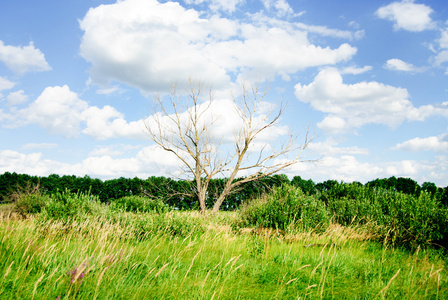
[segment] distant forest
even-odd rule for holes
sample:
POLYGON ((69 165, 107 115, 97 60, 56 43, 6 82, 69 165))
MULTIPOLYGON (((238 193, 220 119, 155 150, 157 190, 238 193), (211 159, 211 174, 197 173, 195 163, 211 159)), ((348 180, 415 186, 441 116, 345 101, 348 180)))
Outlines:
MULTIPOLYGON (((88 176, 80 177, 69 175, 60 176, 55 174, 43 177, 6 172, 0 176, 0 203, 10 202, 10 195, 20 192, 25 192, 33 187, 38 186, 41 192, 51 194, 65 191, 88 194, 96 196, 103 202, 109 202, 123 197, 136 195, 145 196, 156 199, 161 199, 169 205, 181 210, 194 209, 198 208, 194 182, 185 180, 176 180, 164 177, 150 177, 146 179, 134 178, 121 178, 102 181, 88 176)), ((438 187, 433 183, 425 182, 420 186, 417 182, 409 178, 393 177, 385 179, 376 179, 363 184, 359 182, 345 183, 332 180, 316 183, 311 180, 304 180, 300 176, 296 176, 291 180, 284 174, 268 176, 256 181, 245 183, 227 197, 222 206, 221 210, 235 210, 244 202, 269 191, 274 187, 286 183, 299 187, 307 194, 311 195, 327 191, 338 185, 359 185, 371 188, 391 189, 400 192, 413 195, 418 197, 423 192, 428 193, 440 200, 444 205, 448 205, 448 186, 444 188, 438 187)), ((218 178, 211 181, 208 191, 207 200, 207 207, 211 208, 219 192, 223 188, 226 178, 218 178)))

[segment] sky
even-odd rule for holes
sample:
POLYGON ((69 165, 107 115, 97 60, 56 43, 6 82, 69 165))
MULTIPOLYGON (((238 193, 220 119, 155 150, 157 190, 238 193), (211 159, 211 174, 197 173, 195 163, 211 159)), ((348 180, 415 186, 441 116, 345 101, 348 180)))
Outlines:
POLYGON ((371 0, 186 0, 182 1, 132 0, 111 1, 105 0, 0 0, 0 173, 13 172, 42 176, 53 174, 84 176, 103 179, 157 176, 170 176, 168 171, 180 167, 178 162, 153 143, 145 130, 145 122, 153 115, 154 95, 164 96, 174 84, 185 90, 191 79, 212 87, 218 114, 222 114, 220 129, 215 134, 226 138, 232 136, 230 98, 237 97, 243 83, 257 83, 270 88, 263 104, 287 107, 269 138, 259 141, 273 145, 291 132, 298 135, 297 144, 302 143, 308 127, 314 138, 301 162, 281 173, 292 177, 297 175, 318 182, 328 180, 368 182, 377 178, 409 177, 421 184, 428 181, 443 187, 448 186, 448 7, 445 0, 371 0))

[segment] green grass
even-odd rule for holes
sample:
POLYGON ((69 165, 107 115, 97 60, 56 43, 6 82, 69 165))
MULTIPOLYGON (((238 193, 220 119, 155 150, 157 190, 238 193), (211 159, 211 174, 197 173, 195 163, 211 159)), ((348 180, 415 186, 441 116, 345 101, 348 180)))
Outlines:
POLYGON ((161 216, 177 222, 158 223, 142 235, 139 220, 153 220, 154 214, 121 213, 120 218, 88 217, 65 221, 43 220, 34 215, 24 220, 5 209, 0 211, 0 299, 446 299, 448 294, 448 282, 444 259, 434 250, 429 249, 412 252, 392 248, 370 241, 369 233, 361 227, 344 227, 331 223, 326 231, 318 234, 307 232, 283 235, 271 230, 244 229, 237 232, 232 230, 230 225, 237 217, 237 213, 222 213, 206 217, 190 212, 171 212, 161 216), (169 229, 176 223, 188 222, 187 231, 173 231, 169 229))

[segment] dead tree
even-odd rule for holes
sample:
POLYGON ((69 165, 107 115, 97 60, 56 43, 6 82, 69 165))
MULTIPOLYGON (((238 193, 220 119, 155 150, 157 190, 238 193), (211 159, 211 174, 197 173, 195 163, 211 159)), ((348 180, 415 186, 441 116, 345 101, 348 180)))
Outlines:
POLYGON ((211 89, 205 91, 202 83, 193 83, 190 79, 190 85, 187 95, 183 96, 177 92, 175 84, 171 90, 167 102, 159 95, 155 96, 156 109, 154 114, 145 120, 145 126, 151 139, 164 150, 173 154, 181 161, 184 167, 183 173, 188 175, 196 182, 196 190, 201 212, 206 212, 206 199, 210 180, 217 176, 225 176, 226 180, 222 191, 218 196, 211 212, 216 213, 225 199, 234 189, 247 182, 256 180, 276 173, 288 167, 303 161, 302 156, 312 140, 307 130, 303 143, 297 146, 295 135, 289 134, 287 139, 276 148, 272 143, 267 143, 259 149, 254 149, 254 142, 262 135, 277 127, 284 110, 283 102, 277 108, 273 105, 268 109, 264 99, 268 92, 267 87, 259 91, 259 85, 255 84, 248 87, 243 83, 239 97, 232 96, 234 111, 240 123, 233 135, 233 148, 223 136, 217 136, 214 132, 214 126, 219 117, 214 115, 212 109, 214 101, 211 89), (244 176, 236 180, 240 176, 244 176))

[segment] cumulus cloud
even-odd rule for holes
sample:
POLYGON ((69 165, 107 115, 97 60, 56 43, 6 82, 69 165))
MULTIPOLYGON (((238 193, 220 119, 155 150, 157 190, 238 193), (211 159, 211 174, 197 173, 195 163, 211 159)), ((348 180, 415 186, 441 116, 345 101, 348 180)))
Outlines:
POLYGON ((42 149, 53 149, 58 147, 58 144, 52 143, 27 143, 20 148, 24 150, 42 149))
POLYGON ((99 108, 95 106, 90 107, 83 111, 83 119, 86 123, 86 128, 82 130, 82 133, 89 135, 98 140, 104 140, 112 138, 124 137, 136 139, 144 139, 145 135, 143 131, 143 126, 137 121, 127 122, 124 115, 112 107, 108 105, 102 108, 99 108))
MULTIPOLYGON (((9 127, 18 127, 30 124, 36 124, 54 134, 62 135, 71 138, 77 137, 81 132, 91 136, 99 140, 121 137, 136 138, 144 138, 141 128, 136 122, 128 122, 124 120, 124 115, 112 107, 107 105, 102 108, 91 106, 85 101, 79 98, 77 94, 71 90, 67 85, 61 86, 47 87, 37 99, 24 108, 19 110, 14 110, 11 114, 6 116, 10 123, 9 127)), ((9 101, 23 101, 25 96, 20 91, 9 101)))
POLYGON ((313 82, 308 85, 297 84, 295 87, 295 95, 302 102, 309 103, 312 108, 327 114, 323 121, 318 124, 318 127, 333 133, 342 132, 368 124, 384 124, 394 128, 406 120, 413 121, 422 121, 430 116, 437 115, 448 116, 448 109, 442 105, 438 107, 430 105, 422 106, 418 108, 414 107, 409 99, 409 95, 406 89, 391 86, 376 82, 362 82, 354 84, 344 84, 343 79, 339 71, 333 68, 329 68, 321 71, 315 78, 313 82))
POLYGON ((445 29, 441 29, 441 34, 439 39, 438 40, 439 46, 444 49, 448 49, 448 28, 443 28, 445 29))
POLYGON ((365 34, 365 30, 358 30, 354 32, 346 30, 342 30, 329 28, 325 26, 308 25, 303 23, 295 23, 298 29, 299 28, 312 33, 316 33, 323 36, 332 37, 343 39, 354 40, 358 40, 363 38, 365 34))
POLYGON ((419 72, 423 70, 423 69, 417 67, 412 64, 408 63, 405 62, 399 59, 390 59, 385 63, 384 68, 387 69, 395 71, 414 72, 419 72))
POLYGON ((361 68, 353 67, 347 67, 341 70, 340 74, 351 74, 356 75, 364 73, 369 71, 372 70, 372 66, 365 66, 361 68))
MULTIPOLYGON (((136 155, 125 158, 114 158, 114 147, 105 147, 112 151, 108 154, 97 147, 98 153, 92 153, 80 163, 70 164, 45 158, 41 152, 26 154, 10 150, 0 150, 0 173, 9 172, 15 172, 33 175, 47 176, 53 174, 83 176, 87 174, 92 177, 104 179, 123 177, 131 178, 136 176, 140 178, 163 175, 178 176, 182 167, 177 159, 171 154, 156 146, 149 146, 141 149, 136 155)), ((375 178, 386 178, 391 176, 404 177, 411 177, 419 182, 430 181, 444 187, 448 179, 448 157, 444 156, 437 157, 432 161, 415 161, 409 160, 372 163, 362 161, 362 157, 368 154, 367 150, 355 147, 341 147, 333 140, 329 139, 323 142, 311 145, 314 155, 324 154, 317 164, 303 163, 297 164, 285 170, 285 174, 292 176, 299 174, 303 179, 312 178, 316 183, 331 179, 348 182, 359 181, 364 183, 375 178)))
MULTIPOLYGON (((217 89, 228 87, 233 75, 255 76, 264 78, 292 73, 309 67, 333 64, 350 59, 356 52, 356 48, 345 43, 334 49, 315 46, 308 41, 307 30, 319 30, 315 28, 301 28, 300 24, 284 22, 274 22, 253 16, 249 16, 254 24, 245 23, 239 20, 223 18, 218 16, 203 17, 197 10, 184 8, 180 4, 171 2, 160 3, 155 0, 127 0, 91 9, 79 23, 84 33, 80 48, 82 56, 92 64, 90 72, 93 82, 100 85, 106 85, 113 81, 118 81, 139 88, 144 92, 167 90, 174 81, 187 86, 189 77, 196 79, 206 79, 217 89)), ((335 34, 340 31, 329 32, 328 28, 319 28, 322 33, 335 34)))
POLYGON ((394 29, 397 30, 401 29, 409 31, 418 32, 426 30, 435 28, 435 24, 431 19, 430 15, 433 11, 429 6, 422 4, 416 4, 414 0, 404 0, 400 2, 393 2, 388 5, 380 7, 376 12, 376 14, 379 18, 386 19, 390 21, 394 22, 394 29))
POLYGON ((122 91, 120 87, 118 86, 113 86, 111 87, 98 89, 96 92, 97 94, 102 95, 108 95, 116 93, 121 93, 122 91))
MULTIPOLYGON (((10 127, 18 127, 30 124, 36 124, 54 134, 58 134, 71 138, 75 138, 81 133, 92 137, 98 140, 103 140, 122 137, 143 140, 148 138, 145 126, 154 126, 154 115, 149 117, 145 120, 138 120, 129 122, 125 119, 125 115, 109 105, 102 107, 92 106, 82 99, 66 85, 64 86, 47 87, 38 98, 23 109, 15 110, 8 115, 2 113, 1 118, 10 119, 10 127)), ((214 100, 211 104, 207 102, 200 105, 199 109, 206 110, 203 121, 214 123, 210 130, 219 142, 221 138, 224 143, 233 142, 234 134, 244 125, 235 108, 233 101, 228 98, 214 100)), ((257 142, 265 142, 287 134, 288 130, 287 126, 273 126, 258 136, 257 142)), ((253 122, 258 122, 259 126, 264 126, 266 114, 273 104, 262 102, 261 107, 253 122)), ((180 119, 188 119, 188 111, 179 111, 180 119)), ((17 97, 21 97, 22 93, 18 93, 17 97)), ((169 120, 166 116, 162 121, 169 120)))
POLYGON ((419 163, 414 161, 408 160, 404 160, 402 161, 394 162, 389 164, 386 168, 386 174, 388 174, 388 176, 405 177, 415 177, 419 172, 419 163))
POLYGON ((289 4, 286 0, 262 0, 263 4, 267 10, 275 9, 276 13, 278 17, 291 16, 299 16, 304 13, 303 12, 296 15, 293 10, 289 4))
POLYGON ((304 179, 309 178, 316 182, 321 182, 330 179, 347 182, 359 181, 365 183, 376 178, 387 178, 391 176, 402 177, 410 177, 421 183, 425 181, 434 182, 441 186, 445 186, 448 179, 448 158, 445 156, 436 157, 433 161, 417 161, 411 160, 393 161, 367 162, 363 159, 368 153, 367 149, 352 147, 341 147, 338 142, 332 139, 328 139, 322 142, 310 144, 310 147, 315 155, 321 155, 321 159, 315 164, 311 164, 303 163, 295 165, 286 170, 286 174, 292 177, 298 174, 304 179))
POLYGON ((243 0, 186 0, 185 3, 198 5, 199 4, 207 3, 212 11, 222 11, 230 13, 234 12, 237 6, 245 1, 243 0))
POLYGON ((0 150, 0 173, 11 172, 15 172, 19 173, 35 175, 40 176, 45 176, 51 174, 55 170, 59 169, 63 164, 49 160, 43 159, 42 153, 35 152, 37 153, 25 154, 11 150, 0 150))
POLYGON ((346 147, 340 147, 338 141, 332 138, 329 138, 322 142, 314 142, 310 144, 309 149, 312 152, 314 152, 320 155, 330 156, 341 155, 368 155, 369 153, 368 149, 364 148, 360 148, 356 146, 346 147))
MULTIPOLYGON (((211 101, 207 101, 198 105, 197 110, 200 117, 198 121, 199 127, 207 126, 207 133, 210 134, 210 142, 214 142, 216 146, 221 143, 227 144, 235 142, 235 137, 241 130, 246 125, 239 114, 233 101, 229 99, 218 99, 211 101)), ((159 122, 165 128, 164 132, 168 135, 177 131, 177 124, 171 121, 178 118, 182 126, 188 126, 190 119, 192 107, 187 110, 179 112, 178 116, 171 115, 169 116, 164 116, 156 114, 149 117, 144 121, 147 127, 154 128, 158 127, 159 122)), ((268 142, 270 142, 288 134, 288 127, 279 125, 268 128, 261 132, 254 141, 260 147, 266 146, 268 142)), ((270 111, 276 108, 267 103, 261 101, 260 106, 261 107, 253 117, 253 122, 251 125, 259 129, 267 125, 266 118, 270 111)), ((178 136, 172 135, 175 141, 178 136)))
POLYGON ((28 97, 24 92, 23 90, 18 90, 20 91, 13 92, 9 94, 6 98, 8 105, 13 106, 19 105, 24 103, 28 101, 28 97))
POLYGON ((18 116, 20 117, 19 123, 31 124, 29 123, 37 124, 53 133, 60 134, 71 137, 76 136, 79 132, 82 111, 86 109, 88 106, 87 102, 79 99, 76 93, 71 91, 68 86, 47 87, 38 98, 27 107, 19 111, 18 116))
POLYGON ((291 176, 299 174, 303 178, 311 178, 316 182, 320 182, 331 179, 340 181, 349 182, 358 181, 365 182, 374 178, 381 177, 384 171, 384 169, 375 164, 361 162, 353 155, 326 155, 315 164, 300 163, 288 168, 285 173, 291 176))
POLYGON ((33 43, 31 41, 28 46, 18 47, 9 45, 5 45, 0 39, 0 60, 9 68, 14 72, 18 74, 23 74, 29 72, 38 72, 50 70, 52 69, 46 61, 44 54, 40 50, 35 48, 33 43))
POLYGON ((90 152, 89 156, 119 156, 124 154, 128 152, 139 148, 139 146, 135 146, 123 144, 115 144, 117 145, 100 146, 96 146, 94 150, 90 152))
POLYGON ((89 175, 93 177, 105 179, 123 177, 133 177, 146 178, 150 176, 165 174, 172 174, 176 170, 180 170, 181 166, 175 157, 171 154, 156 146, 150 146, 144 148, 133 157, 127 158, 114 158, 108 155, 89 156, 79 163, 71 164, 44 158, 43 154, 39 152, 26 154, 10 150, 0 150, 0 173, 9 172, 14 172, 42 176, 47 176, 51 174, 70 175, 82 176, 89 175))
MULTIPOLYGON (((440 38, 436 41, 438 45, 438 47, 437 51, 435 49, 434 52, 437 52, 437 53, 433 59, 433 61, 436 66, 440 66, 445 63, 448 62, 448 28, 441 29, 441 33, 440 38)), ((448 67, 446 73, 447 75, 448 73, 448 67)))
POLYGON ((12 89, 10 88, 14 87, 15 83, 8 80, 6 78, 0 77, 0 91, 5 90, 12 89))
POLYGON ((443 135, 441 136, 434 136, 423 138, 417 137, 399 144, 392 148, 394 150, 399 150, 416 152, 423 151, 446 152, 448 152, 448 135, 443 135))

